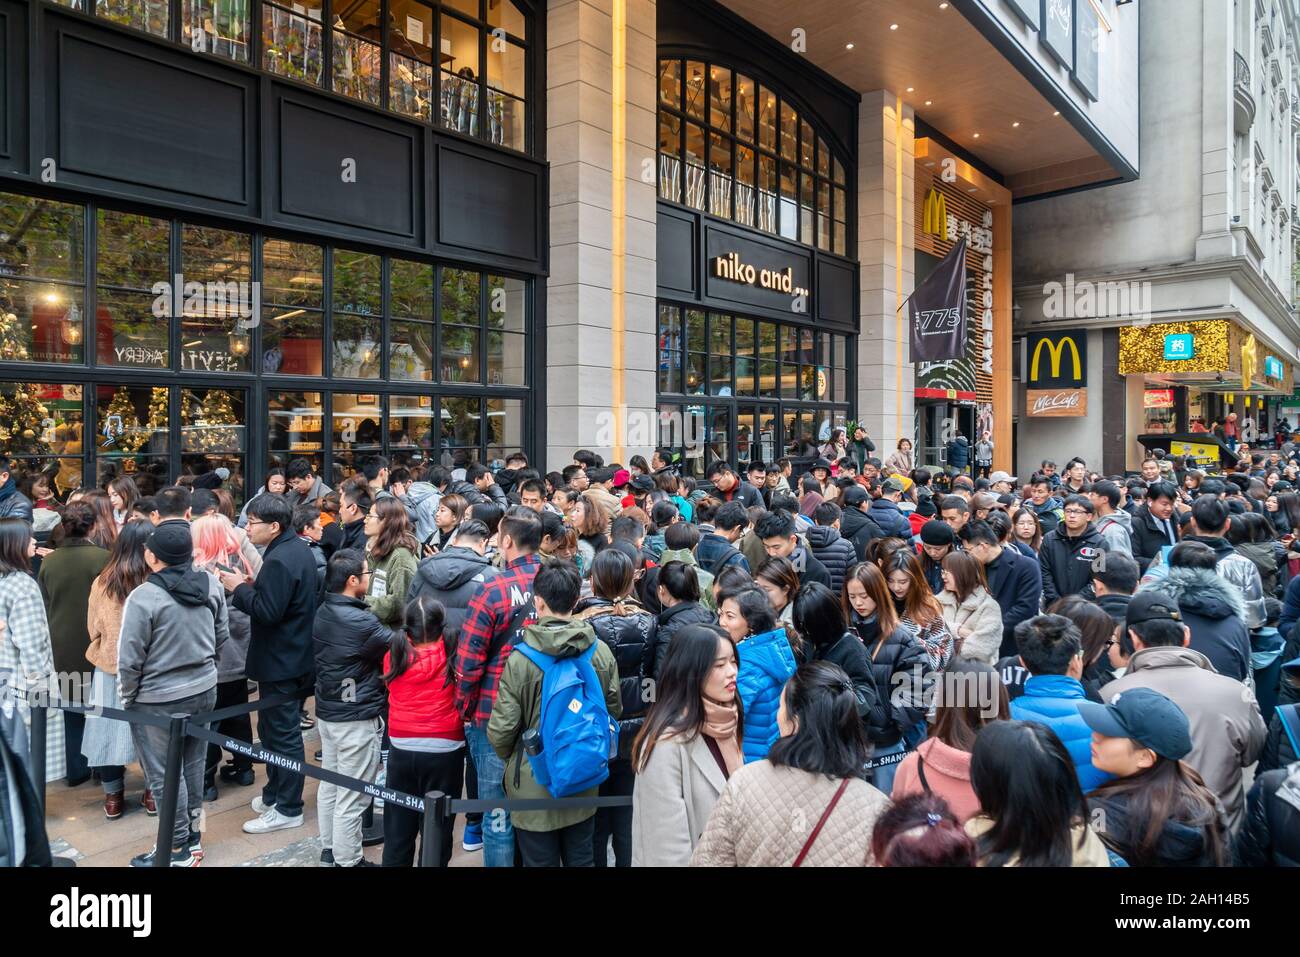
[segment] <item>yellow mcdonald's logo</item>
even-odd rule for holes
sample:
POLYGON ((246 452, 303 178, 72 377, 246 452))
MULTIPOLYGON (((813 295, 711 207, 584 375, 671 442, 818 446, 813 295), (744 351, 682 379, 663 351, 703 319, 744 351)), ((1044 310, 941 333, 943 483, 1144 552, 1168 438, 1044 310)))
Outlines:
POLYGON ((1066 346, 1068 345, 1073 358, 1073 378, 1076 382, 1082 380, 1081 359, 1077 344, 1073 338, 1066 336, 1054 342, 1047 337, 1041 338, 1035 347, 1030 366, 1030 382, 1036 382, 1041 379, 1039 362, 1042 350, 1046 345, 1050 358, 1051 378, 1055 379, 1060 377, 1061 360, 1066 346))
POLYGON ((942 238, 946 233, 946 222, 947 216, 946 197, 932 186, 926 196, 923 211, 923 232, 937 236, 942 238))
POLYGON ((1243 389, 1250 389, 1255 375, 1257 365, 1256 346, 1255 334, 1251 333, 1246 336, 1241 352, 1242 379, 1243 389))

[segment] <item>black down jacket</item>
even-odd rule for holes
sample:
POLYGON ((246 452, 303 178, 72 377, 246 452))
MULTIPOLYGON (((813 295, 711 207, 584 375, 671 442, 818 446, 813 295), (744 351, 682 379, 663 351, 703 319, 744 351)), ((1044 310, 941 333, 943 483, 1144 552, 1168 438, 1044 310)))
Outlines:
POLYGON ((871 664, 876 687, 876 702, 872 713, 866 720, 868 734, 874 745, 885 747, 897 744, 905 730, 925 720, 927 710, 924 697, 924 679, 931 670, 926 652, 909 626, 900 625, 881 643, 878 621, 861 619, 855 612, 852 625, 862 641, 871 664))
POLYGON ((1249 867, 1279 866, 1284 867, 1300 867, 1300 811, 1294 802, 1300 799, 1300 763, 1289 767, 1268 771, 1259 777, 1248 794, 1246 820, 1237 837, 1236 856, 1238 866, 1249 867), (1290 801, 1283 797, 1283 793, 1289 794, 1290 801))
POLYGON ((316 613, 313 629, 313 642, 316 670, 316 717, 328 721, 357 721, 376 717, 383 712, 387 699, 386 688, 382 680, 382 659, 390 647, 393 633, 367 607, 364 600, 329 592, 316 613))
POLYGON ((581 600, 575 610, 575 616, 591 625, 597 637, 610 647, 617 663, 622 708, 619 743, 620 757, 630 759, 632 744, 643 723, 645 714, 653 700, 655 649, 658 626, 656 617, 630 598, 618 603, 595 597, 581 600))
POLYGON ((848 570, 859 560, 853 543, 841 536, 839 530, 828 526, 813 526, 807 530, 807 539, 814 556, 825 566, 831 579, 830 588, 836 595, 840 595, 848 570))
POLYGON ((661 672, 662 666, 673 637, 682 629, 689 625, 702 624, 716 624, 716 616, 697 602, 681 602, 673 607, 662 610, 658 617, 658 629, 655 643, 653 672, 656 676, 661 672))

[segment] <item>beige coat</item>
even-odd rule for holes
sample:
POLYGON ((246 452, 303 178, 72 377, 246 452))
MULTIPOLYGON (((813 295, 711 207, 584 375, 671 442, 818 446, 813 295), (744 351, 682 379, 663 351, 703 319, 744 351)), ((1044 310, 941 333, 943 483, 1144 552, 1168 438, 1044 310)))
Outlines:
POLYGON ((1257 760, 1268 733, 1250 687, 1228 676, 1218 674, 1205 656, 1186 647, 1146 647, 1133 655, 1125 675, 1101 688, 1102 700, 1108 702, 1119 692, 1136 687, 1152 688, 1174 701, 1188 716, 1193 749, 1183 760, 1201 774, 1206 786, 1220 798, 1233 831, 1239 827, 1246 813, 1242 771, 1257 760))
POLYGON ((89 645, 85 653, 87 660, 107 674, 117 675, 118 642, 121 629, 124 605, 108 595, 101 581, 97 578, 92 584, 88 602, 87 624, 89 645))
POLYGON ((653 750, 647 766, 637 777, 633 793, 632 866, 687 866, 714 806, 727 781, 701 735, 685 742, 679 734, 660 738, 653 750))
MULTIPOLYGON (((1070 867, 1110 867, 1110 860, 1105 847, 1098 835, 1086 824, 1079 824, 1072 830, 1071 841, 1073 857, 1070 867), (1081 836, 1085 837, 1080 847, 1081 836)), ((965 830, 970 836, 977 839, 993 826, 993 820, 983 815, 978 815, 966 821, 965 830)), ((1009 863, 1003 866, 1018 866, 1018 860, 1013 857, 1009 863)))
MULTIPOLYGON (((695 866, 730 867, 768 866, 791 867, 840 785, 842 780, 761 761, 746 765, 732 776, 713 811, 690 865, 695 866)), ((800 866, 860 867, 874 865, 870 844, 876 820, 890 805, 890 800, 873 786, 857 778, 851 780, 800 866)))
POLYGON ((945 589, 937 596, 942 607, 944 619, 950 632, 960 639, 959 629, 963 627, 970 629, 973 633, 961 642, 961 654, 964 658, 996 666, 1003 635, 1003 623, 1001 607, 983 585, 976 587, 963 603, 958 604, 954 594, 945 589))

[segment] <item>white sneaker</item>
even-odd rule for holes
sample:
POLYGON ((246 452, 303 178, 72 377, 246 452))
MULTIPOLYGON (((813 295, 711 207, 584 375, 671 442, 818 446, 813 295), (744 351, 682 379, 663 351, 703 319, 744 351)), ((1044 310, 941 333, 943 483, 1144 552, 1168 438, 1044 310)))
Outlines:
POLYGON ((274 806, 265 804, 261 796, 257 795, 250 803, 251 809, 260 816, 264 814, 274 806))
POLYGON ((258 818, 243 824, 244 833, 257 834, 268 833, 273 831, 303 826, 304 816, 300 814, 296 816, 289 816, 282 814, 274 808, 270 808, 258 818))

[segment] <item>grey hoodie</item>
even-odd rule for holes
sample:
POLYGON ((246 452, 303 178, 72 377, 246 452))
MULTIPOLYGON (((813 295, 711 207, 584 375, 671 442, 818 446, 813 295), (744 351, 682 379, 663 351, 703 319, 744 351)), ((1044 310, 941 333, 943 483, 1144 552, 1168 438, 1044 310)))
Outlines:
POLYGON ((1110 514, 1097 519, 1094 524, 1100 533, 1107 546, 1108 551, 1122 553, 1129 557, 1133 557, 1131 537, 1132 519, 1130 514, 1122 510, 1118 510, 1110 514))
POLYGON ((419 481, 411 484, 402 500, 407 509, 408 515, 415 529, 417 540, 423 544, 437 529, 433 520, 442 496, 436 487, 428 482, 419 481))
POLYGON ((124 706, 163 703, 199 694, 216 686, 218 649, 229 639, 228 617, 223 589, 216 577, 208 573, 196 571, 187 563, 156 572, 129 594, 124 605, 118 651, 118 686, 124 706))

